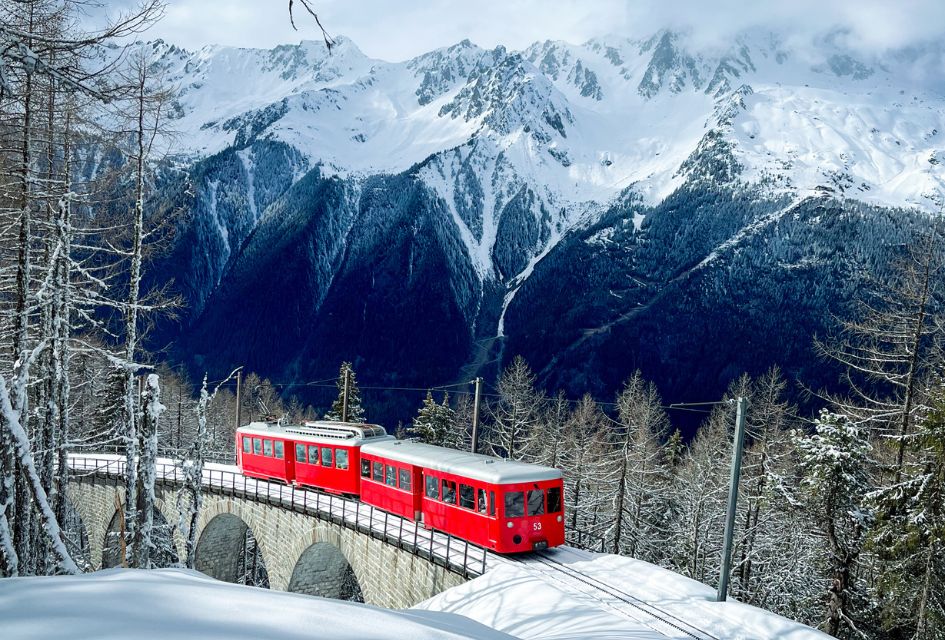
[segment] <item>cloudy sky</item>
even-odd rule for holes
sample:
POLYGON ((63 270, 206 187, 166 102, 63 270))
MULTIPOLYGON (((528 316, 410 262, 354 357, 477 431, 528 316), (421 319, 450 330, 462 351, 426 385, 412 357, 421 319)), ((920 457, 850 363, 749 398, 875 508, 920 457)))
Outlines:
MULTIPOLYGON (((560 39, 578 43, 599 35, 618 34, 641 37, 664 27, 689 29, 693 36, 708 42, 724 40, 740 29, 756 26, 776 26, 798 37, 810 37, 836 26, 847 28, 850 45, 867 49, 885 49, 945 37, 945 0, 502 0, 311 0, 329 34, 349 36, 367 55, 391 61, 403 60, 437 47, 453 44, 467 37, 484 48, 502 44, 517 50, 537 40, 560 39)), ((315 24, 301 10, 295 15, 299 31, 293 31, 288 19, 287 0, 167 0, 166 17, 145 36, 149 39, 158 37, 191 49, 207 44, 266 47, 320 37, 315 24)), ((107 12, 133 4, 135 0, 101 0, 107 12)), ((91 25, 102 18, 98 11, 88 18, 91 25)))

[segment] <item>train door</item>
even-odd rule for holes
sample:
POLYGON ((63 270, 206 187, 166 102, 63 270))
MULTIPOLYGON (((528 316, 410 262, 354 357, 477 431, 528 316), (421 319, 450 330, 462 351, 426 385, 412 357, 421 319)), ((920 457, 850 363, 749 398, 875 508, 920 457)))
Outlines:
POLYGON ((296 482, 295 464, 296 452, 296 445, 295 441, 289 440, 284 441, 284 453, 286 480, 287 484, 295 484, 296 482))
POLYGON ((487 527, 488 531, 488 539, 490 548, 496 548, 499 538, 499 522, 496 511, 496 492, 494 487, 488 487, 479 489, 480 494, 477 497, 477 501, 485 500, 487 513, 489 519, 487 527))

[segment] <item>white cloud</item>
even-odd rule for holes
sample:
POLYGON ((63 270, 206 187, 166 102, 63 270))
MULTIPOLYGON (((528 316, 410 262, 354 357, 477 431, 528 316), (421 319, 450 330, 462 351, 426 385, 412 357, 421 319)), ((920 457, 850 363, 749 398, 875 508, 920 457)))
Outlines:
MULTIPOLYGON (((517 50, 537 40, 560 39, 578 43, 596 36, 612 34, 642 37, 666 27, 688 30, 694 38, 706 42, 724 42, 743 28, 773 27, 803 39, 843 27, 848 46, 872 50, 901 47, 918 41, 945 38, 945 0, 793 0, 787 3, 762 0, 489 0, 313 0, 313 4, 329 33, 349 36, 366 54, 391 61, 402 60, 437 47, 450 45, 467 38, 486 48, 501 44, 517 50)), ((168 0, 167 16, 147 34, 194 49, 209 43, 262 48, 321 36, 312 19, 299 10, 295 18, 300 31, 294 31, 288 21, 287 0, 168 0)), ((131 0, 112 0, 107 7, 112 10, 132 4, 131 0)))

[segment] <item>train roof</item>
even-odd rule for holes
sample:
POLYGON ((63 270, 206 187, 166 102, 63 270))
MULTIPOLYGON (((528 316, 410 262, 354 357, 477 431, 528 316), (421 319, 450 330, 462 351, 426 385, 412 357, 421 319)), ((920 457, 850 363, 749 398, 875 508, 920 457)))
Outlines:
POLYGON ((493 484, 507 484, 558 479, 563 476, 560 470, 549 467, 498 458, 421 443, 401 440, 389 440, 362 445, 361 452, 443 472, 459 475, 493 484))
POLYGON ((323 421, 312 421, 297 425, 285 425, 273 422, 253 422, 239 428, 238 433, 271 437, 276 436, 298 441, 324 444, 339 443, 347 445, 359 445, 366 442, 374 442, 393 439, 382 426, 370 424, 323 421))

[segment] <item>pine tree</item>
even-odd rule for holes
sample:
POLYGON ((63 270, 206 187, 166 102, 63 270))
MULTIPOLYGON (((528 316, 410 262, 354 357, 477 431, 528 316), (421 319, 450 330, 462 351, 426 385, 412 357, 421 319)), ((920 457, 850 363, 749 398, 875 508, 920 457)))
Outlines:
POLYGON ((858 637, 858 627, 870 614, 865 588, 858 573, 866 535, 873 517, 867 506, 867 495, 871 488, 869 470, 872 447, 866 435, 868 430, 844 416, 823 410, 815 422, 813 435, 798 437, 806 505, 816 528, 815 534, 824 538, 827 544, 822 560, 829 582, 826 617, 823 627, 826 632, 836 637, 858 637))
POLYGON ((913 638, 917 640, 939 640, 945 636, 945 392, 940 387, 935 393, 930 411, 915 422, 915 428, 908 445, 915 451, 914 459, 908 460, 903 470, 903 480, 901 484, 876 490, 870 497, 877 506, 877 521, 870 533, 870 546, 881 559, 879 586, 884 631, 892 637, 913 638))
POLYGON ((417 416, 413 422, 410 431, 410 436, 424 443, 439 445, 444 434, 449 427, 449 423, 442 423, 440 419, 439 405, 434 401, 432 392, 428 391, 417 416))
POLYGON ((357 384, 355 372, 350 362, 343 362, 340 369, 337 385, 339 395, 332 405, 330 410, 325 415, 325 420, 342 421, 345 392, 345 380, 347 374, 348 380, 347 405, 347 421, 353 423, 362 423, 366 422, 362 405, 361 394, 357 384))

